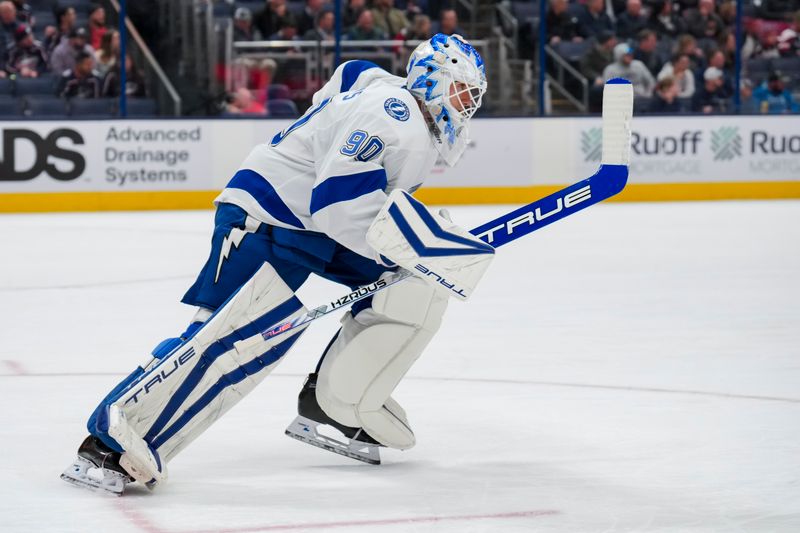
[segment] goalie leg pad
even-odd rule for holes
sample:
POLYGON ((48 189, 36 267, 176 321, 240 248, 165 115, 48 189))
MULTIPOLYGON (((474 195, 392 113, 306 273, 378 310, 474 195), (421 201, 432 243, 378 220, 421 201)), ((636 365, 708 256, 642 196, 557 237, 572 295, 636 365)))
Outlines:
POLYGON ((368 434, 385 446, 400 449, 408 449, 416 443, 404 410, 390 396, 400 381, 420 355, 438 329, 447 305, 447 298, 421 280, 410 279, 402 285, 388 288, 375 296, 372 308, 363 311, 354 317, 350 314, 345 315, 339 335, 330 347, 321 364, 316 390, 317 400, 326 414, 338 422, 351 427, 363 427, 368 434))
MULTIPOLYGON (((115 397, 107 399, 92 433, 114 439, 119 448, 134 453, 114 438, 114 420, 125 422, 125 440, 136 443, 138 450, 152 452, 155 458, 160 458, 160 470, 175 455, 254 388, 277 365, 305 328, 298 328, 297 333, 265 337, 260 334, 274 324, 303 315, 306 310, 270 264, 266 263, 181 346, 139 376, 115 397), (112 406, 120 412, 116 414, 110 410, 112 406), (142 447, 137 437, 147 446, 142 447)), ((156 481, 164 474, 145 471, 153 462, 149 457, 139 457, 135 463, 140 471, 133 477, 141 480, 151 474, 156 481)))

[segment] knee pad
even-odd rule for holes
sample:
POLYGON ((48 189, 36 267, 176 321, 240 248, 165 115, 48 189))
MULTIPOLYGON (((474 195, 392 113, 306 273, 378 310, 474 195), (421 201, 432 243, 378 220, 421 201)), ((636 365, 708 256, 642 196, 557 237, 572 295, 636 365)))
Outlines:
POLYGON ((410 278, 404 282, 376 294, 371 308, 363 311, 355 317, 348 313, 342 320, 342 329, 321 364, 316 392, 318 402, 327 415, 345 425, 364 428, 372 437, 386 446, 399 449, 408 449, 416 443, 404 411, 390 395, 436 333, 447 305, 447 299, 421 280, 410 278))

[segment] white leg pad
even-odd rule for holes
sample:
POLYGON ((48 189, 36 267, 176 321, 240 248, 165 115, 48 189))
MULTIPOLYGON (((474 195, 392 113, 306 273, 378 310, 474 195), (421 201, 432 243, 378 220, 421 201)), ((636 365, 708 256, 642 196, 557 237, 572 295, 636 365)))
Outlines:
POLYGON ((373 300, 373 307, 363 311, 355 318, 348 314, 342 319, 342 329, 339 336, 329 350, 321 366, 316 389, 317 399, 323 410, 336 421, 349 426, 362 427, 374 438, 387 447, 406 449, 416 444, 404 410, 390 396, 400 381, 420 355, 438 329, 447 304, 447 298, 420 280, 410 279, 403 283, 377 294, 373 300))

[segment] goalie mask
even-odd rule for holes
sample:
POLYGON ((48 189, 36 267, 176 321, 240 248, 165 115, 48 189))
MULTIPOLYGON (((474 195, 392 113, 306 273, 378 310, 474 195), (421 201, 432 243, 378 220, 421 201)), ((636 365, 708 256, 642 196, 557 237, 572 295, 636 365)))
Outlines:
POLYGON ((437 34, 428 41, 421 43, 412 53, 407 66, 407 88, 421 103, 429 115, 430 125, 433 140, 441 156, 449 166, 453 166, 462 155, 469 141, 468 122, 480 106, 487 86, 484 63, 477 50, 458 35, 449 36, 437 34))

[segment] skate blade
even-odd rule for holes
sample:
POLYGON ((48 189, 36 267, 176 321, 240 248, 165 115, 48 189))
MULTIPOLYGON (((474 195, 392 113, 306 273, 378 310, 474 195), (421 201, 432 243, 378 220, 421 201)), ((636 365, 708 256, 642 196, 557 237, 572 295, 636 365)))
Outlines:
POLYGON ((78 456, 75 462, 66 469, 60 476, 61 479, 75 486, 104 494, 119 496, 123 494, 125 487, 129 481, 127 477, 117 472, 95 466, 92 462, 78 456))
POLYGON ((285 430, 286 435, 300 441, 322 449, 366 463, 374 465, 381 465, 379 446, 358 441, 350 438, 348 443, 342 442, 319 433, 316 428, 321 424, 299 415, 285 430))

